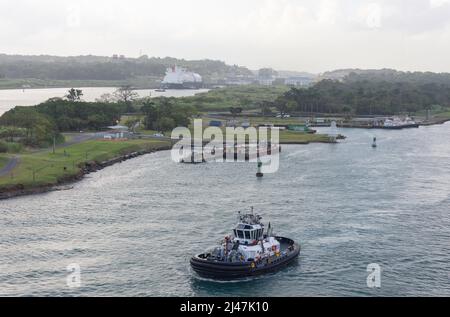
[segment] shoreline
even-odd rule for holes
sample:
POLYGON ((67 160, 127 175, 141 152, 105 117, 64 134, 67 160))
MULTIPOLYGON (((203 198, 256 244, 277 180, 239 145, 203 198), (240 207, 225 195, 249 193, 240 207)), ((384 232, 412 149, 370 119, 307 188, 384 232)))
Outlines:
POLYGON ((131 152, 111 159, 106 161, 98 162, 94 161, 90 161, 80 164, 84 165, 79 172, 73 175, 68 175, 58 179, 57 184, 47 184, 29 188, 25 188, 22 184, 15 185, 9 188, 0 189, 0 201, 3 200, 19 197, 46 193, 56 191, 65 190, 64 186, 69 186, 83 179, 87 175, 101 170, 105 168, 137 157, 162 151, 170 150, 172 146, 168 145, 166 146, 162 146, 149 150, 143 150, 135 152, 131 152))
MULTIPOLYGON (((170 145, 160 146, 152 149, 136 151, 124 154, 102 162, 91 161, 80 163, 80 171, 73 175, 67 175, 62 177, 54 184, 45 184, 27 188, 21 184, 13 185, 0 189, 0 201, 13 198, 63 190, 72 189, 67 187, 83 179, 87 175, 101 170, 112 165, 141 156, 154 153, 161 151, 166 151, 171 149, 173 145, 169 144, 170 145)), ((305 141, 301 140, 286 140, 284 141, 280 141, 279 145, 306 145, 314 143, 325 144, 334 144, 339 142, 320 140, 305 141)), ((450 121, 450 118, 441 118, 439 119, 419 124, 423 126, 442 125, 450 121)), ((347 128, 354 128, 373 129, 375 128, 361 127, 344 127, 347 128)), ((339 136, 338 139, 345 139, 345 136, 339 136)))
MULTIPOLYGON (((73 189, 69 186, 84 179, 86 175, 99 171, 105 168, 137 157, 162 151, 167 151, 171 149, 173 145, 168 145, 164 146, 160 146, 149 150, 144 150, 132 152, 115 157, 106 161, 99 162, 95 161, 88 161, 79 165, 84 165, 77 174, 71 175, 67 175, 59 179, 56 184, 48 184, 27 188, 20 184, 14 185, 8 188, 0 189, 0 201, 18 197, 34 195, 57 191, 68 190, 73 189)), ((327 144, 339 143, 337 142, 327 142, 317 140, 319 141, 292 141, 280 142, 280 145, 306 145, 314 143, 327 144)))
MULTIPOLYGON (((436 118, 428 121, 423 121, 418 123, 414 126, 407 126, 395 128, 387 128, 379 126, 356 124, 350 124, 352 123, 346 124, 337 124, 337 128, 348 129, 356 129, 379 130, 394 130, 411 129, 415 129, 424 126, 442 125, 448 122, 450 122, 450 118, 436 118)), ((329 127, 329 125, 314 125, 314 124, 310 126, 313 128, 320 128, 329 127)))

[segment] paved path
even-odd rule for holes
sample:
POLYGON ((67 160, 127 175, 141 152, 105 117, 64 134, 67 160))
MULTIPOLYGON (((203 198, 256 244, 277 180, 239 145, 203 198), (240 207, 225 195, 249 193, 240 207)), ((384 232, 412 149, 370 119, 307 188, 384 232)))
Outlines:
MULTIPOLYGON (((57 146, 57 148, 61 148, 68 147, 68 146, 80 143, 97 138, 96 134, 92 133, 85 133, 83 134, 79 134, 73 135, 73 138, 69 141, 64 143, 57 146)), ((18 157, 12 157, 3 168, 0 169, 0 177, 6 176, 10 174, 13 170, 20 162, 20 158, 18 157)), ((37 149, 30 151, 33 153, 39 153, 48 152, 52 150, 51 148, 46 148, 48 149, 37 149)))
POLYGON ((2 169, 0 169, 0 177, 8 175, 18 164, 19 162, 19 158, 17 157, 12 157, 2 169))
POLYGON ((84 133, 80 134, 65 134, 68 136, 72 136, 72 138, 71 140, 57 146, 57 148, 62 148, 66 147, 80 143, 91 140, 93 140, 102 136, 102 134, 100 133, 84 133))

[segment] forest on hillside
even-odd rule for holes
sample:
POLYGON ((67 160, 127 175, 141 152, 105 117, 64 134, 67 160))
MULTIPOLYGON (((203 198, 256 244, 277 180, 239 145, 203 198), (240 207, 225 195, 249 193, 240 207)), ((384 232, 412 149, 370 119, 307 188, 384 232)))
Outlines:
POLYGON ((307 89, 293 88, 278 98, 274 104, 281 112, 350 113, 364 115, 381 115, 405 113, 413 113, 439 106, 445 108, 450 108, 450 74, 446 73, 412 72, 401 72, 390 70, 382 70, 378 71, 351 72, 340 80, 324 79, 307 89))
POLYGON ((217 79, 221 79, 227 76, 252 75, 251 71, 246 68, 235 65, 228 65, 221 61, 211 60, 198 60, 190 61, 168 57, 164 58, 150 57, 145 55, 138 58, 90 56, 62 57, 44 55, 40 56, 33 56, 11 55, 0 54, 0 79, 23 79, 28 78, 48 80, 125 80, 140 77, 155 77, 162 78, 167 68, 176 65, 185 67, 192 71, 196 72, 203 76, 206 82, 217 79))

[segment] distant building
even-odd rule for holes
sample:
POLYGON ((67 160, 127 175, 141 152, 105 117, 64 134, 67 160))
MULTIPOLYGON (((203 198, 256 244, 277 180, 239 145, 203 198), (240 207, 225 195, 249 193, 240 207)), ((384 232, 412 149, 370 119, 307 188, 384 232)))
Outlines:
POLYGON ((290 77, 285 79, 285 85, 292 86, 308 86, 312 84, 314 80, 308 77, 290 77))
POLYGON ((254 77, 242 76, 235 76, 233 77, 227 77, 223 83, 226 85, 235 86, 251 85, 251 84, 255 83, 255 79, 254 77))
POLYGON ((257 80, 259 85, 267 86, 271 86, 273 85, 275 80, 277 79, 274 78, 258 78, 257 80))

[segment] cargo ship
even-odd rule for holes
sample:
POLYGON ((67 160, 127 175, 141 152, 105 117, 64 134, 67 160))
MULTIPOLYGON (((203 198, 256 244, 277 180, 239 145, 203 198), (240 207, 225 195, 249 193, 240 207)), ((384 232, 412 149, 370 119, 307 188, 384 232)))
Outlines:
POLYGON ((161 84, 161 89, 199 89, 203 87, 203 81, 202 76, 197 73, 187 71, 185 68, 174 66, 175 67, 168 68, 165 76, 161 84))

